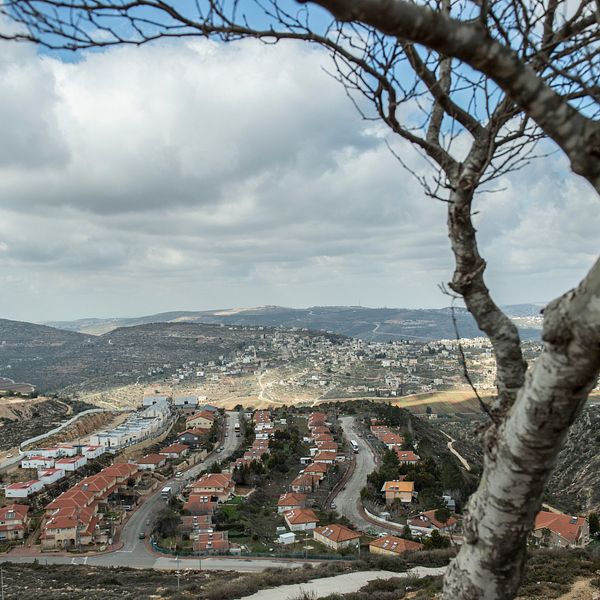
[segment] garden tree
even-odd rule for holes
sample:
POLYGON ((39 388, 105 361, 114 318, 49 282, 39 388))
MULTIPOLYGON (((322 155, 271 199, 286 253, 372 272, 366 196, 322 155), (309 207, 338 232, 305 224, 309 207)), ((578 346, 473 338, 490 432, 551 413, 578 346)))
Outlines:
POLYGON ((325 26, 320 12, 315 19, 307 1, 299 12, 293 2, 208 0, 190 4, 163 0, 2 0, 0 12, 17 22, 0 35, 7 39, 28 40, 58 48, 80 49, 126 43, 141 44, 161 37, 212 36, 228 41, 250 36, 268 41, 287 38, 315 43, 330 51, 336 66, 335 73, 366 118, 379 117, 398 138, 412 143, 433 166, 433 177, 418 175, 428 195, 447 202, 449 235, 456 268, 449 287, 458 294, 492 343, 497 365, 497 399, 485 409, 491 420, 484 441, 484 468, 480 486, 471 499, 465 521, 465 543, 445 576, 444 599, 506 599, 514 597, 522 575, 527 537, 539 508, 543 489, 568 430, 596 382, 600 366, 600 261, 596 262, 579 286, 549 304, 544 311, 543 352, 529 372, 524 361, 517 329, 494 302, 484 281, 485 261, 480 255, 472 217, 475 194, 499 175, 523 166, 541 132, 556 142, 570 160, 571 167, 600 193, 600 124, 597 116, 600 100, 597 78, 600 8, 597 0, 570 2, 566 0, 424 0, 420 3, 398 0, 310 0, 331 13, 338 20, 325 26), (411 120, 404 104, 424 110, 421 124, 411 120))
POLYGON ((447 506, 443 506, 441 507, 436 509, 434 515, 436 520, 443 524, 447 523, 451 515, 451 513, 447 506))
POLYGON ((424 548, 427 550, 441 549, 450 547, 451 542, 449 538, 440 534, 437 530, 433 530, 430 537, 424 539, 423 542, 424 548))

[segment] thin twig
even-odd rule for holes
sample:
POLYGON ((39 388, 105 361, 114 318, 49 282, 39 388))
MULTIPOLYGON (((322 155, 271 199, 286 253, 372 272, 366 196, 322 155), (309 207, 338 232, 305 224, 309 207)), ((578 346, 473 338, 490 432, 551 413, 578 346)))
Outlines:
POLYGON ((458 343, 458 348, 464 377, 477 397, 480 407, 496 425, 499 425, 498 421, 481 397, 472 380, 469 374, 465 355, 458 327, 455 311, 455 301, 460 297, 449 292, 443 284, 438 285, 443 293, 451 298, 451 303, 450 308, 452 321, 456 339, 458 343))

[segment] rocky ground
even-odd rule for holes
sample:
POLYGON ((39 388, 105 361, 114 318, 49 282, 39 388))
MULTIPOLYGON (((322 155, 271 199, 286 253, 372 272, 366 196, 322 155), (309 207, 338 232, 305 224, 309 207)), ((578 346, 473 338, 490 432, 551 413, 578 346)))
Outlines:
POLYGON ((36 398, 0 397, 0 450, 7 450, 18 446, 22 441, 45 432, 57 426, 74 414, 94 407, 80 402, 73 403, 51 398, 42 397, 36 398))

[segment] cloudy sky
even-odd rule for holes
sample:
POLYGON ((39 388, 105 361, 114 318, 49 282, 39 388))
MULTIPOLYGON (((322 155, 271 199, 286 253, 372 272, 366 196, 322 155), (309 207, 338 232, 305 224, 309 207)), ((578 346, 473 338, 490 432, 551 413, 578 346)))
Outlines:
MULTIPOLYGON (((112 49, 68 63, 36 55, 34 47, 4 43, 0 49, 0 286, 0 317, 33 321, 100 316, 131 316, 178 309, 202 309, 275 304, 290 306, 357 304, 368 306, 436 307, 448 304, 437 285, 450 279, 452 263, 445 231, 445 204, 426 198, 416 182, 404 171, 385 145, 386 130, 371 122, 362 121, 341 87, 322 70, 328 59, 317 50, 290 43, 267 47, 252 41, 226 45, 197 41, 112 49)), ((586 185, 570 175, 560 155, 554 155, 499 183, 504 190, 478 200, 478 221, 482 250, 488 261, 488 281, 500 303, 546 301, 578 282, 595 257, 600 219, 596 198, 586 185)), ((427 169, 408 147, 396 146, 406 161, 419 171, 427 169)))

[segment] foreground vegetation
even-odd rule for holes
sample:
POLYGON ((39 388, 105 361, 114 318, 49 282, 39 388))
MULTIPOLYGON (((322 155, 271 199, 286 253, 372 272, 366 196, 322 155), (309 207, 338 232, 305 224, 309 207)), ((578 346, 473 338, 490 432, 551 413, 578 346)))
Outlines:
MULTIPOLYGON (((185 570, 180 573, 179 589, 176 572, 123 568, 103 568, 80 565, 3 564, 6 600, 28 599, 35 600, 63 600, 67 599, 106 600, 135 600, 145 597, 174 600, 231 600, 253 594, 259 590, 362 570, 381 570, 404 572, 415 566, 442 566, 447 564, 453 553, 451 549, 410 554, 400 558, 372 556, 360 561, 316 564, 299 569, 270 569, 261 573, 243 574, 230 572, 185 570)), ((600 548, 595 547, 584 550, 558 551, 535 551, 530 556, 524 580, 520 590, 520 598, 530 600, 554 599, 567 592, 578 578, 588 578, 600 591, 600 548)), ((358 592, 343 596, 344 600, 395 600, 409 597, 413 600, 430 600, 441 588, 441 577, 431 577, 419 579, 409 578, 374 581, 358 592)), ((342 596, 331 595, 326 600, 336 600, 342 596)))

